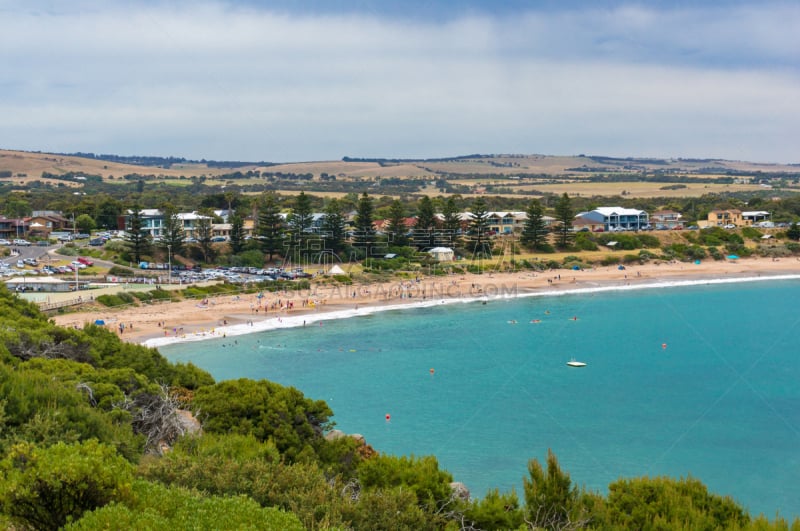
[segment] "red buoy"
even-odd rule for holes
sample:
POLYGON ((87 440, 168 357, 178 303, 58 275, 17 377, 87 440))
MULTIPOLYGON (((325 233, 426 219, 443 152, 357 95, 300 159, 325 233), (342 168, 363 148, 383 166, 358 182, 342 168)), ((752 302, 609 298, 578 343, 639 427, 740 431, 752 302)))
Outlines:
POLYGON ((390 414, 386 414, 385 417, 386 421, 390 421, 391 417, 390 414))
POLYGON ((432 376, 435 372, 434 368, 431 368, 429 371, 432 376))
POLYGON ((666 349, 667 348, 667 344, 666 343, 662 343, 662 349, 666 349))

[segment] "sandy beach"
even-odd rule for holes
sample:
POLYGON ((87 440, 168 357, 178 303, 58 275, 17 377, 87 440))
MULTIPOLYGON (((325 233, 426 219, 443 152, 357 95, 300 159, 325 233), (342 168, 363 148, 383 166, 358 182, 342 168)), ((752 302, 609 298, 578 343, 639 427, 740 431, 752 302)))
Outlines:
POLYGON ((626 266, 624 270, 614 266, 574 270, 562 269, 540 272, 492 273, 423 277, 379 283, 340 285, 314 284, 304 291, 219 296, 200 301, 194 300, 146 305, 121 309, 96 307, 78 312, 54 316, 53 320, 61 326, 76 327, 101 319, 124 340, 157 347, 164 344, 255 332, 276 328, 309 325, 322 320, 347 317, 406 306, 439 304, 486 299, 558 294, 574 291, 595 291, 609 289, 636 289, 693 283, 728 282, 774 278, 800 278, 800 259, 747 258, 734 261, 704 261, 700 264, 680 262, 665 262, 626 266))

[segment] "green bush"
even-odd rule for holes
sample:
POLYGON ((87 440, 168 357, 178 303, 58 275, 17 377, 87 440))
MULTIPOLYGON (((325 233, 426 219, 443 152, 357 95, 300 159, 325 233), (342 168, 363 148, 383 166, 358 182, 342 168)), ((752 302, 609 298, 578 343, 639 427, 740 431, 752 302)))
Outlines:
POLYGON ((254 500, 244 495, 234 496, 209 496, 180 487, 169 487, 144 481, 137 481, 133 486, 131 499, 123 503, 113 503, 87 514, 76 522, 68 525, 63 529, 70 530, 122 529, 164 529, 177 530, 214 529, 255 529, 269 531, 301 531, 304 527, 295 515, 269 507, 262 507, 254 500))
POLYGON ((124 500, 129 497, 134 468, 112 448, 91 440, 71 445, 59 443, 44 449, 26 444, 15 445, 0 465, 2 480, 0 487, 0 499, 4 512, 23 524, 38 529, 57 529, 81 517, 83 513, 103 506, 115 500, 124 500))
POLYGON ((600 261, 601 265, 605 266, 616 265, 614 264, 619 264, 621 259, 618 255, 607 255, 600 261))
POLYGON ((135 273, 130 269, 124 267, 118 266, 112 266, 107 273, 111 276, 126 277, 133 277, 135 273))
POLYGON ((135 300, 129 293, 120 292, 116 294, 107 294, 96 297, 96 301, 108 307, 115 307, 134 304, 135 300))

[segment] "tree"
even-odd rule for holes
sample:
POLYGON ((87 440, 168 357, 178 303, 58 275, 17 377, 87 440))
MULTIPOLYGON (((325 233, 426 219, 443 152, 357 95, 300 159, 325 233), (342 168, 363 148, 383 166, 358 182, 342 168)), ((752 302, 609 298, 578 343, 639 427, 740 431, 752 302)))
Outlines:
POLYGON ((280 214, 274 194, 265 194, 260 205, 256 232, 259 238, 261 250, 268 255, 268 261, 272 260, 274 255, 283 249, 284 235, 284 221, 280 214))
POLYGON ((535 529, 568 529, 582 527, 589 521, 588 516, 579 503, 581 494, 576 486, 572 486, 569 474, 562 471, 554 453, 548 448, 547 471, 543 470, 541 464, 535 459, 530 460, 528 464, 529 478, 523 478, 524 495, 526 504, 525 513, 525 521, 535 529))
POLYGON ((207 264, 212 254, 212 246, 211 246, 213 234, 212 223, 210 217, 203 217, 198 220, 196 231, 196 237, 204 256, 204 260, 207 264))
POLYGON ((346 222, 343 205, 341 201, 337 199, 331 199, 325 207, 324 212, 324 218, 322 222, 322 236, 325 246, 325 251, 329 250, 335 253, 339 253, 344 250, 346 234, 346 222))
POLYGON ((574 212, 572 208, 571 201, 566 191, 557 202, 555 206, 556 221, 559 223, 557 235, 557 240, 559 248, 566 248, 569 244, 573 235, 571 230, 574 217, 574 212))
POLYGON ((390 206, 388 224, 386 228, 386 233, 388 237, 390 245, 400 246, 404 246, 408 243, 407 231, 405 210, 400 200, 395 199, 390 206))
POLYGON ((547 230, 544 220, 544 211, 542 205, 537 199, 533 199, 529 204, 527 211, 527 217, 522 232, 520 240, 523 246, 533 249, 541 249, 546 242, 547 230))
POLYGON ((439 237, 440 243, 446 243, 449 245, 454 245, 461 231, 461 222, 460 213, 457 206, 455 196, 450 195, 444 205, 442 211, 443 219, 439 237))
POLYGON ((375 229, 373 225, 373 216, 374 208, 372 199, 364 191, 357 204, 356 213, 354 222, 355 226, 353 241, 355 246, 363 248, 365 255, 368 256, 372 253, 372 247, 375 241, 375 229))
POLYGON ((473 255, 479 257, 491 257, 491 244, 488 233, 488 213, 485 201, 482 197, 479 197, 473 202, 471 210, 472 217, 470 221, 470 237, 473 255))
POLYGON ((795 241, 800 240, 800 225, 795 223, 791 223, 786 233, 787 238, 795 241))
POLYGON ((128 219, 128 225, 126 231, 125 241, 129 251, 133 256, 134 262, 139 263, 142 256, 150 251, 152 244, 150 234, 144 230, 143 221, 141 217, 141 208, 135 204, 128 219))
POLYGON ((82 214, 75 219, 75 226, 79 232, 88 234, 92 232, 96 227, 94 219, 90 215, 82 214))
POLYGON ((413 236, 415 245, 421 250, 425 250, 435 246, 435 236, 436 220, 433 202, 428 196, 424 196, 420 199, 417 211, 416 222, 414 227, 413 236))
POLYGON ((47 448, 38 448, 25 443, 16 444, 0 465, 2 476, 0 483, 0 499, 4 512, 25 525, 38 529, 58 529, 71 520, 78 519, 83 513, 103 506, 115 500, 124 500, 129 494, 134 468, 111 447, 101 444, 94 440, 68 445, 61 442, 47 448))
POLYGON ((185 234, 183 222, 173 208, 170 207, 164 210, 164 216, 161 237, 159 241, 159 246, 174 255, 182 253, 185 240, 185 234))
POLYGON ((311 201, 309 197, 302 190, 295 200, 294 207, 288 217, 287 222, 289 230, 290 245, 298 254, 305 253, 313 219, 311 201))
POLYGON ((243 250, 245 242, 244 226, 242 217, 238 213, 234 213, 228 217, 231 225, 230 236, 230 243, 231 249, 234 254, 238 254, 243 250))

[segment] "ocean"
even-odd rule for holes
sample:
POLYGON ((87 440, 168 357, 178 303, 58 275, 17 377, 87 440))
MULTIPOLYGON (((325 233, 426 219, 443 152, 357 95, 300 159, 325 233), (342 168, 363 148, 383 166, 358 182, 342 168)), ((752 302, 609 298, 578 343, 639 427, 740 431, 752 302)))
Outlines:
POLYGON ((309 322, 304 326, 160 346, 160 351, 171 361, 192 361, 220 380, 240 378, 267 379, 300 389, 308 397, 325 400, 334 411, 337 430, 361 434, 380 452, 401 455, 436 455, 441 465, 476 496, 482 496, 491 488, 521 493, 529 458, 544 461, 550 447, 574 483, 605 494, 609 483, 621 477, 652 476, 692 477, 703 481, 712 492, 731 496, 755 515, 800 517, 800 365, 798 342, 800 280, 761 281, 588 292, 542 297, 524 297, 393 310, 345 319, 309 322), (573 359, 587 363, 585 368, 571 368, 565 364, 573 359))

